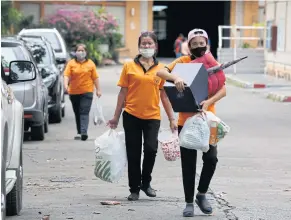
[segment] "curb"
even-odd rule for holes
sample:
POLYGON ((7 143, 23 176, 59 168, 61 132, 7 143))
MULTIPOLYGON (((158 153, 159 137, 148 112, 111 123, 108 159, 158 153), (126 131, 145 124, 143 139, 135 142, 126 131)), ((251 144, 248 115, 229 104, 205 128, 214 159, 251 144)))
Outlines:
POLYGON ((291 83, 290 85, 274 84, 271 84, 255 83, 248 82, 241 80, 240 79, 229 76, 226 75, 226 82, 235 86, 242 88, 260 89, 267 88, 274 88, 276 87, 280 88, 285 87, 291 87, 291 83))
POLYGON ((277 94, 273 92, 272 92, 267 95, 267 99, 268 99, 278 102, 291 102, 291 95, 283 95, 277 94))

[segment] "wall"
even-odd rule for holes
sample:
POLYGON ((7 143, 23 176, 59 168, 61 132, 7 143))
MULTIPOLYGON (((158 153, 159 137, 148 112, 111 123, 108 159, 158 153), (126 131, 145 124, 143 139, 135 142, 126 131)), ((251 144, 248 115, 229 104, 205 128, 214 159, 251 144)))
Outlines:
MULTIPOLYGON (((260 17, 259 2, 257 1, 239 1, 231 0, 230 15, 230 21, 231 25, 244 26, 251 26, 256 23, 260 23, 260 17)), ((261 35, 260 31, 256 30, 238 30, 236 33, 237 36, 244 37, 257 37, 261 35)), ((252 47, 256 48, 258 44, 258 40, 238 40, 237 43, 240 47, 241 46, 245 43, 247 43, 252 47)), ((231 40, 231 47, 235 46, 234 45, 234 40, 231 40)))
POLYGON ((291 36, 291 1, 282 2, 266 1, 266 22, 273 22, 273 25, 278 25, 277 46, 277 51, 272 52, 269 48, 265 48, 266 70, 267 74, 273 75, 282 78, 284 78, 291 81, 291 40, 290 42, 291 36))

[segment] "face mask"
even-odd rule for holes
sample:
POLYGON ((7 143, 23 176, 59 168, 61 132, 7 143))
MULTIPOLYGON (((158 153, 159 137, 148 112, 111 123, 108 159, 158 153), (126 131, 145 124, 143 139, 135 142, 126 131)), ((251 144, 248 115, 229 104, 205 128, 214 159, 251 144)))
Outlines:
POLYGON ((81 51, 77 51, 76 54, 77 61, 78 60, 84 60, 86 56, 86 52, 81 51))
POLYGON ((153 48, 149 48, 147 49, 139 49, 140 54, 145 58, 149 58, 153 57, 155 53, 155 49, 153 48))
POLYGON ((205 53, 207 49, 206 45, 205 47, 198 47, 194 49, 192 49, 190 50, 191 54, 195 56, 196 57, 202 57, 205 53))

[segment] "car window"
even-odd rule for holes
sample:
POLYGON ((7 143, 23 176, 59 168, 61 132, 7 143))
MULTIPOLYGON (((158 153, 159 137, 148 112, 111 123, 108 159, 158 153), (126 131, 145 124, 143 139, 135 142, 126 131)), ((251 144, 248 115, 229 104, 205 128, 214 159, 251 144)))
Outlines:
MULTIPOLYGON (((42 36, 46 38, 51 44, 53 48, 55 51, 56 52, 62 52, 61 44, 60 41, 57 36, 54 32, 31 32, 27 33, 27 34, 37 36, 42 36)), ((25 36, 26 33, 24 33, 25 36)))
POLYGON ((30 41, 32 42, 27 42, 26 45, 30 51, 36 62, 39 66, 39 64, 43 64, 48 65, 52 63, 51 61, 51 57, 49 52, 47 46, 44 44, 34 42, 30 41))
POLYGON ((2 64, 4 68, 9 68, 9 64, 11 61, 18 60, 24 60, 25 58, 22 51, 20 47, 2 47, 1 50, 1 58, 2 64))

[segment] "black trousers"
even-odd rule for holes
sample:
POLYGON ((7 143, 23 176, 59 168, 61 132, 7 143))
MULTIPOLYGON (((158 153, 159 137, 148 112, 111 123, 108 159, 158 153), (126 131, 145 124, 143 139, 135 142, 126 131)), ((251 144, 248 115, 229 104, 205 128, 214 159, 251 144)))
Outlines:
POLYGON ((75 116, 76 126, 78 135, 79 134, 87 134, 88 127, 89 123, 89 115, 92 103, 93 97, 93 93, 83 93, 85 94, 71 95, 70 94, 70 98, 75 116))
POLYGON ((130 191, 132 193, 139 193, 141 184, 145 187, 149 186, 152 179, 151 175, 153 170, 154 165, 158 147, 158 134, 160 126, 160 120, 146 120, 140 119, 124 111, 123 114, 123 125, 125 133, 125 138, 127 154, 128 162, 128 176, 130 191), (144 138, 144 147, 143 151, 144 153, 144 157, 141 172, 141 164, 142 142, 142 134, 144 138))
MULTIPOLYGON (((194 194, 195 190, 195 179, 196 171, 197 155, 197 151, 181 147, 180 148, 181 154, 182 174, 184 190, 185 198, 186 203, 193 203, 194 194)), ((218 162, 217 155, 217 147, 210 146, 209 152, 203 153, 203 166, 198 187, 198 191, 201 193, 206 193, 209 187, 210 183, 215 171, 217 162, 218 162)), ((178 126, 178 132, 182 131, 182 126, 178 126)))

